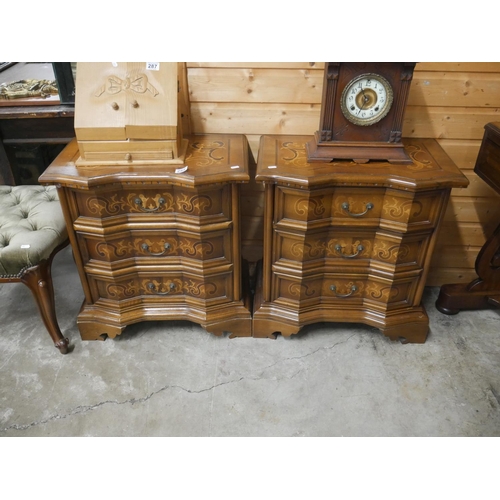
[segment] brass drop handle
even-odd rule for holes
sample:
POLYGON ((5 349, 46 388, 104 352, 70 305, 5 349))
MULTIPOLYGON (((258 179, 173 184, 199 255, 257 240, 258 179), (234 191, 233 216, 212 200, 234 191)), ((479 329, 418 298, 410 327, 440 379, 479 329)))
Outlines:
POLYGON ((114 110, 118 110, 119 108, 119 107, 118 103, 114 102, 113 103, 112 101, 111 106, 114 110))
POLYGON ((134 100, 133 102, 132 100, 132 104, 131 102, 133 108, 138 108, 139 106, 138 102, 136 101, 138 100, 134 100))
POLYGON ((151 251, 148 244, 147 243, 143 243, 141 246, 142 250, 149 253, 150 255, 155 256, 159 256, 163 255, 171 249, 171 246, 168 242, 164 244, 164 250, 161 252, 157 253, 151 252, 151 251))
POLYGON ((154 208, 150 209, 147 208, 142 206, 142 201, 139 197, 134 199, 134 203, 143 211, 148 212, 155 212, 161 209, 162 205, 166 204, 165 203, 165 200, 162 196, 158 201, 158 206, 154 208))
POLYGON ((331 285, 330 288, 331 291, 334 292, 335 295, 340 298, 347 298, 353 295, 358 289, 359 288, 355 285, 353 285, 351 286, 351 290, 349 293, 345 294, 341 294, 336 291, 336 285, 331 285))
POLYGON ((344 254, 342 250, 342 246, 340 244, 336 244, 334 248, 337 253, 341 255, 341 257, 348 259, 357 257, 364 249, 364 246, 360 244, 357 247, 357 252, 349 255, 348 254, 344 254))
POLYGON ((349 202, 345 202, 343 203, 342 203, 341 207, 349 216, 354 217, 360 217, 364 215, 370 210, 374 208, 374 207, 373 203, 369 202, 365 204, 366 208, 364 212, 358 213, 354 213, 350 212, 349 202))
POLYGON ((163 292, 161 291, 156 289, 156 287, 154 283, 150 282, 147 286, 150 291, 157 294, 158 295, 166 295, 175 290, 175 285, 174 283, 170 283, 167 288, 167 290, 163 292))

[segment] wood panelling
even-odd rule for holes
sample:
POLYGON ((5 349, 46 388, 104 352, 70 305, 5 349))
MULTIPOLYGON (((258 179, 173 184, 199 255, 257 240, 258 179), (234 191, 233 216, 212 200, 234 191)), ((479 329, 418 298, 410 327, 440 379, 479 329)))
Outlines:
MULTIPOLYGON (((496 226, 500 217, 500 198, 473 171, 486 122, 500 121, 500 63, 490 62, 419 62, 416 66, 403 127, 404 137, 435 138, 470 180, 470 187, 463 189, 454 189, 437 245, 427 284, 437 286, 450 282, 467 282, 474 278, 474 254, 496 226)), ((246 135, 255 160, 257 159, 260 136, 264 134, 313 134, 318 127, 322 89, 324 62, 290 62, 286 63, 260 62, 187 62, 186 67, 190 106, 189 125, 193 133, 242 133, 246 135)), ((242 186, 242 244, 244 257, 254 262, 262 256, 262 242, 263 186, 254 182, 242 186)))

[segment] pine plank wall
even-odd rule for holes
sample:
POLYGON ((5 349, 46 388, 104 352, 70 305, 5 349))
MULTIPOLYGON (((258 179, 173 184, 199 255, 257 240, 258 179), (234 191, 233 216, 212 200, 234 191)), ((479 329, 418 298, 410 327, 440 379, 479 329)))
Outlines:
MULTIPOLYGON (((405 137, 435 138, 471 182, 468 188, 453 190, 433 259, 427 285, 439 286, 445 283, 468 282, 475 278, 474 263, 479 250, 500 220, 500 198, 473 170, 486 123, 500 120, 500 63, 421 63, 416 64, 403 130, 405 137)), ((323 77, 324 63, 212 63, 190 62, 185 64, 181 86, 185 87, 183 129, 196 133, 241 133, 247 136, 254 159, 257 160, 259 140, 262 134, 312 134, 318 129, 323 77)), ((251 262, 262 257, 263 186, 253 181, 242 187, 242 255, 251 262)), ((255 173, 255 165, 251 166, 251 174, 255 173)))

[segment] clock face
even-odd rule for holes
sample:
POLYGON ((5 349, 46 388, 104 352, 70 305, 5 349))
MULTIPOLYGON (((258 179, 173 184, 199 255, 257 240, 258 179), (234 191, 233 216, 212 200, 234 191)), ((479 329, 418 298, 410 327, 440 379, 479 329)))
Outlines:
POLYGON ((342 93, 341 100, 341 108, 344 115, 351 123, 363 126, 369 126, 376 123, 386 116, 391 108, 393 100, 393 92, 390 83, 383 77, 374 73, 370 73, 360 75, 351 80, 345 87, 342 93))

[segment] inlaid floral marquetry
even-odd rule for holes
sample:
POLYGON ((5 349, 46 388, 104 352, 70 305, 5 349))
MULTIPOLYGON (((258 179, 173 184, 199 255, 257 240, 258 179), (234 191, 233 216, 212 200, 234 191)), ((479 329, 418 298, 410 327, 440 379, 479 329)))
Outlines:
POLYGON ((77 198, 80 214, 89 217, 104 218, 127 214, 145 214, 150 215, 173 214, 177 213, 196 217, 219 216, 229 217, 227 201, 229 195, 227 185, 206 190, 201 190, 173 187, 167 190, 163 189, 149 189, 125 191, 120 191, 113 193, 97 193, 78 192, 77 198))
POLYGON ((157 233, 134 231, 130 235, 109 237, 105 239, 100 239, 82 235, 77 235, 86 249, 85 255, 86 261, 92 260, 96 261, 113 262, 133 258, 141 258, 145 259, 156 258, 166 259, 179 258, 192 259, 200 261, 222 260, 231 261, 230 237, 229 231, 220 231, 204 235, 197 235, 183 231, 167 230, 164 235, 157 233))
POLYGON ((208 167, 217 163, 227 162, 228 158, 228 144, 224 141, 197 141, 190 144, 187 154, 186 160, 198 166, 208 167))
POLYGON ((114 301, 121 301, 136 298, 152 298, 156 299, 176 297, 180 300, 193 299, 207 301, 214 300, 218 302, 227 301, 230 290, 230 282, 227 274, 216 275, 205 279, 180 273, 177 275, 171 274, 167 276, 134 277, 133 279, 117 280, 111 283, 98 277, 94 277, 97 288, 98 297, 96 299, 106 299, 114 301))

